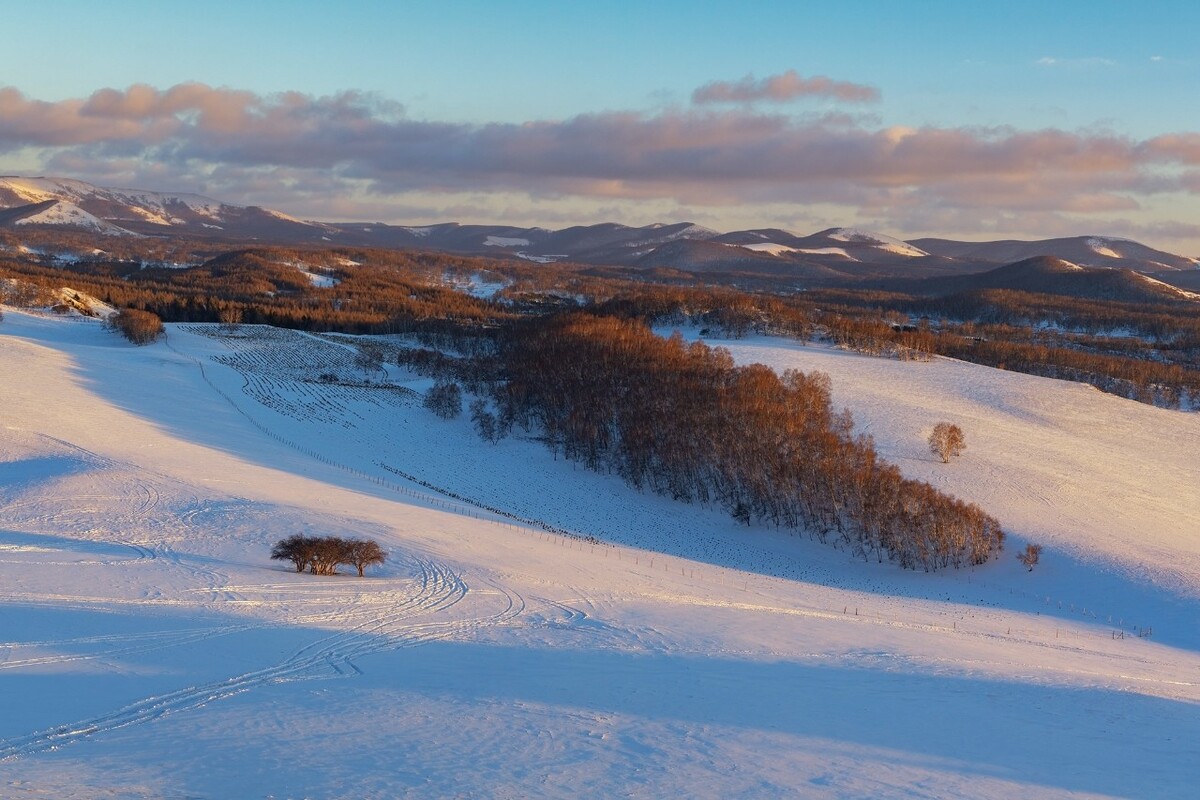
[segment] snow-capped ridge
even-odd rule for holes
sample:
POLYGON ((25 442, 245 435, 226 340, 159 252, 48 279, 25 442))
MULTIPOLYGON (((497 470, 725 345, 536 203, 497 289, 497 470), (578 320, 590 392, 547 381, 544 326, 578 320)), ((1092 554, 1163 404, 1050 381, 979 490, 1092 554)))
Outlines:
POLYGON ((1200 300, 1200 293, 1193 292, 1173 286, 1169 284, 1144 274, 1134 272, 1137 278, 1152 286, 1165 290, 1182 298, 1190 300, 1200 300))
POLYGON ((835 228, 823 233, 830 239, 843 242, 868 244, 886 252, 898 255, 912 257, 920 257, 930 255, 923 250, 899 239, 885 235, 854 228, 835 228))
POLYGON ((14 225, 66 225, 83 228, 108 235, 134 235, 133 233, 103 220, 72 203, 61 200, 51 200, 52 205, 15 221, 14 225))
POLYGON ((757 252, 762 252, 774 255, 779 255, 785 253, 798 252, 797 248, 777 243, 769 242, 755 243, 741 245, 729 245, 739 247, 757 252))
POLYGON ((37 218, 37 223, 79 227, 111 235, 118 234, 118 228, 157 235, 175 230, 194 232, 220 231, 253 236, 272 235, 278 231, 277 222, 283 222, 296 226, 298 230, 330 227, 319 223, 304 222, 282 212, 255 206, 239 206, 194 193, 160 192, 131 188, 106 188, 71 179, 48 177, 26 178, 0 177, 0 210, 54 201, 65 205, 61 211, 37 218), (266 231, 259 231, 264 224, 269 226, 266 231), (72 207, 80 209, 81 213, 72 212, 72 207))
POLYGON ((1111 244, 1126 243, 1137 244, 1128 239, 1116 237, 1095 237, 1088 237, 1085 244, 1092 249, 1096 254, 1111 258, 1123 258, 1124 255, 1110 247, 1111 244))

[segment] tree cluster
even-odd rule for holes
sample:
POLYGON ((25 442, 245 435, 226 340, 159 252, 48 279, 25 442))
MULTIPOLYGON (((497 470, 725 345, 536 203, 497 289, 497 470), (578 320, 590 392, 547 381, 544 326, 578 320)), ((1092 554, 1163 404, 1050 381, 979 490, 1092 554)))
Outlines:
POLYGON ((878 458, 870 437, 854 435, 851 415, 832 410, 827 376, 789 371, 781 377, 763 365, 736 367, 727 351, 656 336, 643 324, 576 313, 525 327, 502 345, 502 373, 507 379, 495 385, 496 423, 502 429, 517 423, 540 431, 550 447, 595 469, 614 471, 636 487, 646 487, 679 500, 716 504, 744 522, 755 518, 775 525, 806 529, 824 541, 834 538, 865 558, 892 559, 905 567, 929 569, 984 563, 1001 549, 1004 535, 997 521, 975 506, 943 494, 927 484, 903 478, 896 467, 878 458))
POLYGON ((359 578, 363 577, 366 566, 384 563, 388 554, 373 540, 345 539, 338 537, 309 537, 297 534, 279 541, 273 547, 269 558, 274 560, 291 561, 297 572, 307 571, 316 575, 334 575, 341 564, 356 567, 359 578))
POLYGON ((650 285, 623 291, 592 306, 591 310, 598 315, 641 320, 651 325, 663 324, 678 325, 691 324, 718 334, 739 338, 750 333, 775 333, 805 338, 812 335, 812 319, 809 311, 770 295, 754 294, 718 287, 695 288, 691 287, 650 285))

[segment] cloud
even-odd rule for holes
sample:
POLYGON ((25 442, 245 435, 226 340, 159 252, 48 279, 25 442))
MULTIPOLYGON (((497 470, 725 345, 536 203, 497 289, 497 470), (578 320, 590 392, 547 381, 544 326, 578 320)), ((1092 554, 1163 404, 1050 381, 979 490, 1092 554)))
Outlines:
POLYGON ((1200 133, 1181 132, 1140 139, 1108 133, 1039 129, 882 126, 874 117, 839 114, 804 116, 770 113, 749 107, 676 107, 651 112, 615 111, 520 123, 465 124, 409 119, 401 106, 369 94, 346 92, 325 96, 290 93, 269 95, 189 83, 162 89, 141 85, 51 103, 30 99, 14 88, 0 88, 0 150, 13 158, 40 153, 40 169, 109 185, 201 192, 239 203, 275 206, 314 217, 354 217, 356 208, 376 219, 437 206, 436 196, 446 197, 445 208, 474 209, 493 203, 549 210, 555 205, 597 209, 632 204, 642 208, 703 210, 753 204, 837 206, 857 214, 899 218, 956 212, 984 220, 1023 219, 1025 215, 1143 213, 1147 198, 1175 193, 1200 197, 1200 133))
POLYGON ((1188 132, 1189 133, 1167 134, 1158 136, 1146 141, 1142 147, 1143 154, 1149 158, 1161 160, 1165 162, 1175 161, 1190 165, 1200 165, 1200 133, 1188 132))
POLYGON ((809 97, 817 97, 855 103, 874 102, 880 100, 880 91, 875 87, 843 81, 836 81, 825 76, 801 77, 793 69, 783 73, 756 80, 750 74, 736 82, 722 81, 711 82, 695 90, 692 95, 692 103, 697 104, 770 102, 783 103, 809 97))
POLYGON ((1037 66, 1073 69, 1084 69, 1112 67, 1117 66, 1118 62, 1108 58, 1094 57, 1069 58, 1045 56, 1038 59, 1034 62, 1037 66))

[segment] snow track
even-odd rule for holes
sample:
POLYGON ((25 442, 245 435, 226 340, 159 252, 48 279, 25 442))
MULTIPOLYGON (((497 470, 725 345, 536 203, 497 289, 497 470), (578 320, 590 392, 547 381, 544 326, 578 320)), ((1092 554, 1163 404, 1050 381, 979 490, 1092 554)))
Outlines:
POLYGON ((0 719, 0 796, 249 797, 975 797, 1194 796, 1194 744, 1200 736, 1200 660, 1191 595, 1151 580, 1196 570, 1189 545, 1196 431, 1180 417, 981 368, 933 362, 903 365, 763 341, 730 343, 736 357, 810 369, 824 358, 856 420, 902 468, 1016 521, 1014 539, 1046 533, 1047 562, 1029 574, 1010 556, 979 569, 915 573, 859 560, 838 549, 635 490, 560 459, 521 435, 482 444, 466 420, 440 421, 414 401, 429 381, 360 356, 365 341, 248 327, 172 326, 169 344, 135 349, 94 325, 6 311, 0 326, 0 368, 23 379, 0 382, 0 610, 0 675, 7 707, 0 719), (365 577, 301 575, 268 558, 271 544, 292 533, 375 538, 391 555, 365 577), (951 468, 929 463, 922 445, 930 409, 969 423, 970 451, 951 468), (1097 430, 1112 430, 1132 468, 1088 455, 1081 461, 1106 475, 1098 491, 1080 468, 1079 453, 1097 430), (1138 530, 1152 578, 1092 568, 1130 556, 1119 535, 1138 530), (1089 542, 1094 561, 1071 560, 1071 542, 1089 542), (1033 462, 1012 454, 1041 446, 1033 462))
MULTIPOLYGON (((526 605, 521 595, 492 583, 504 599, 502 608, 483 615, 451 620, 429 619, 452 608, 468 595, 468 586, 457 573, 437 561, 413 557, 408 564, 417 573, 410 592, 391 590, 356 597, 363 601, 322 620, 323 624, 339 626, 337 631, 301 646, 277 664, 221 680, 145 698, 106 714, 0 742, 0 762, 66 746, 76 741, 194 709, 270 683, 311 678, 332 671, 334 675, 362 674, 355 661, 371 654, 421 645, 426 643, 469 634, 480 629, 510 621, 522 613, 526 605)), ((231 626, 225 629, 150 635, 152 642, 143 647, 163 647, 246 629, 252 626, 231 626)), ((109 652, 126 654, 140 651, 137 646, 109 652)), ((93 637, 85 641, 109 641, 109 637, 93 637)), ((27 666, 40 662, 32 660, 12 665, 27 666)), ((269 585, 259 589, 277 589, 279 585, 269 585)))

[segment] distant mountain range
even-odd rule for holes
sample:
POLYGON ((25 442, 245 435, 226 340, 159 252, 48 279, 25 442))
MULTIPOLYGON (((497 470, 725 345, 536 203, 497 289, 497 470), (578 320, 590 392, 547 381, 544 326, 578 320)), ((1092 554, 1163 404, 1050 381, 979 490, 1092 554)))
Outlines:
POLYGON ((226 203, 199 195, 105 188, 71 179, 0 177, 0 228, 18 229, 22 226, 61 226, 108 235, 175 236, 282 244, 311 244, 405 248, 516 258, 545 263, 560 261, 715 274, 785 277, 813 285, 901 277, 919 279, 982 273, 1001 265, 1043 256, 1057 258, 1085 268, 1121 268, 1152 273, 1198 270, 1199 260, 1154 249, 1130 240, 1095 235, 1033 241, 966 242, 932 238, 903 241, 880 234, 849 228, 833 228, 802 236, 775 227, 722 233, 686 222, 635 227, 608 223, 560 229, 446 223, 424 226, 304 221, 270 209, 226 203))

